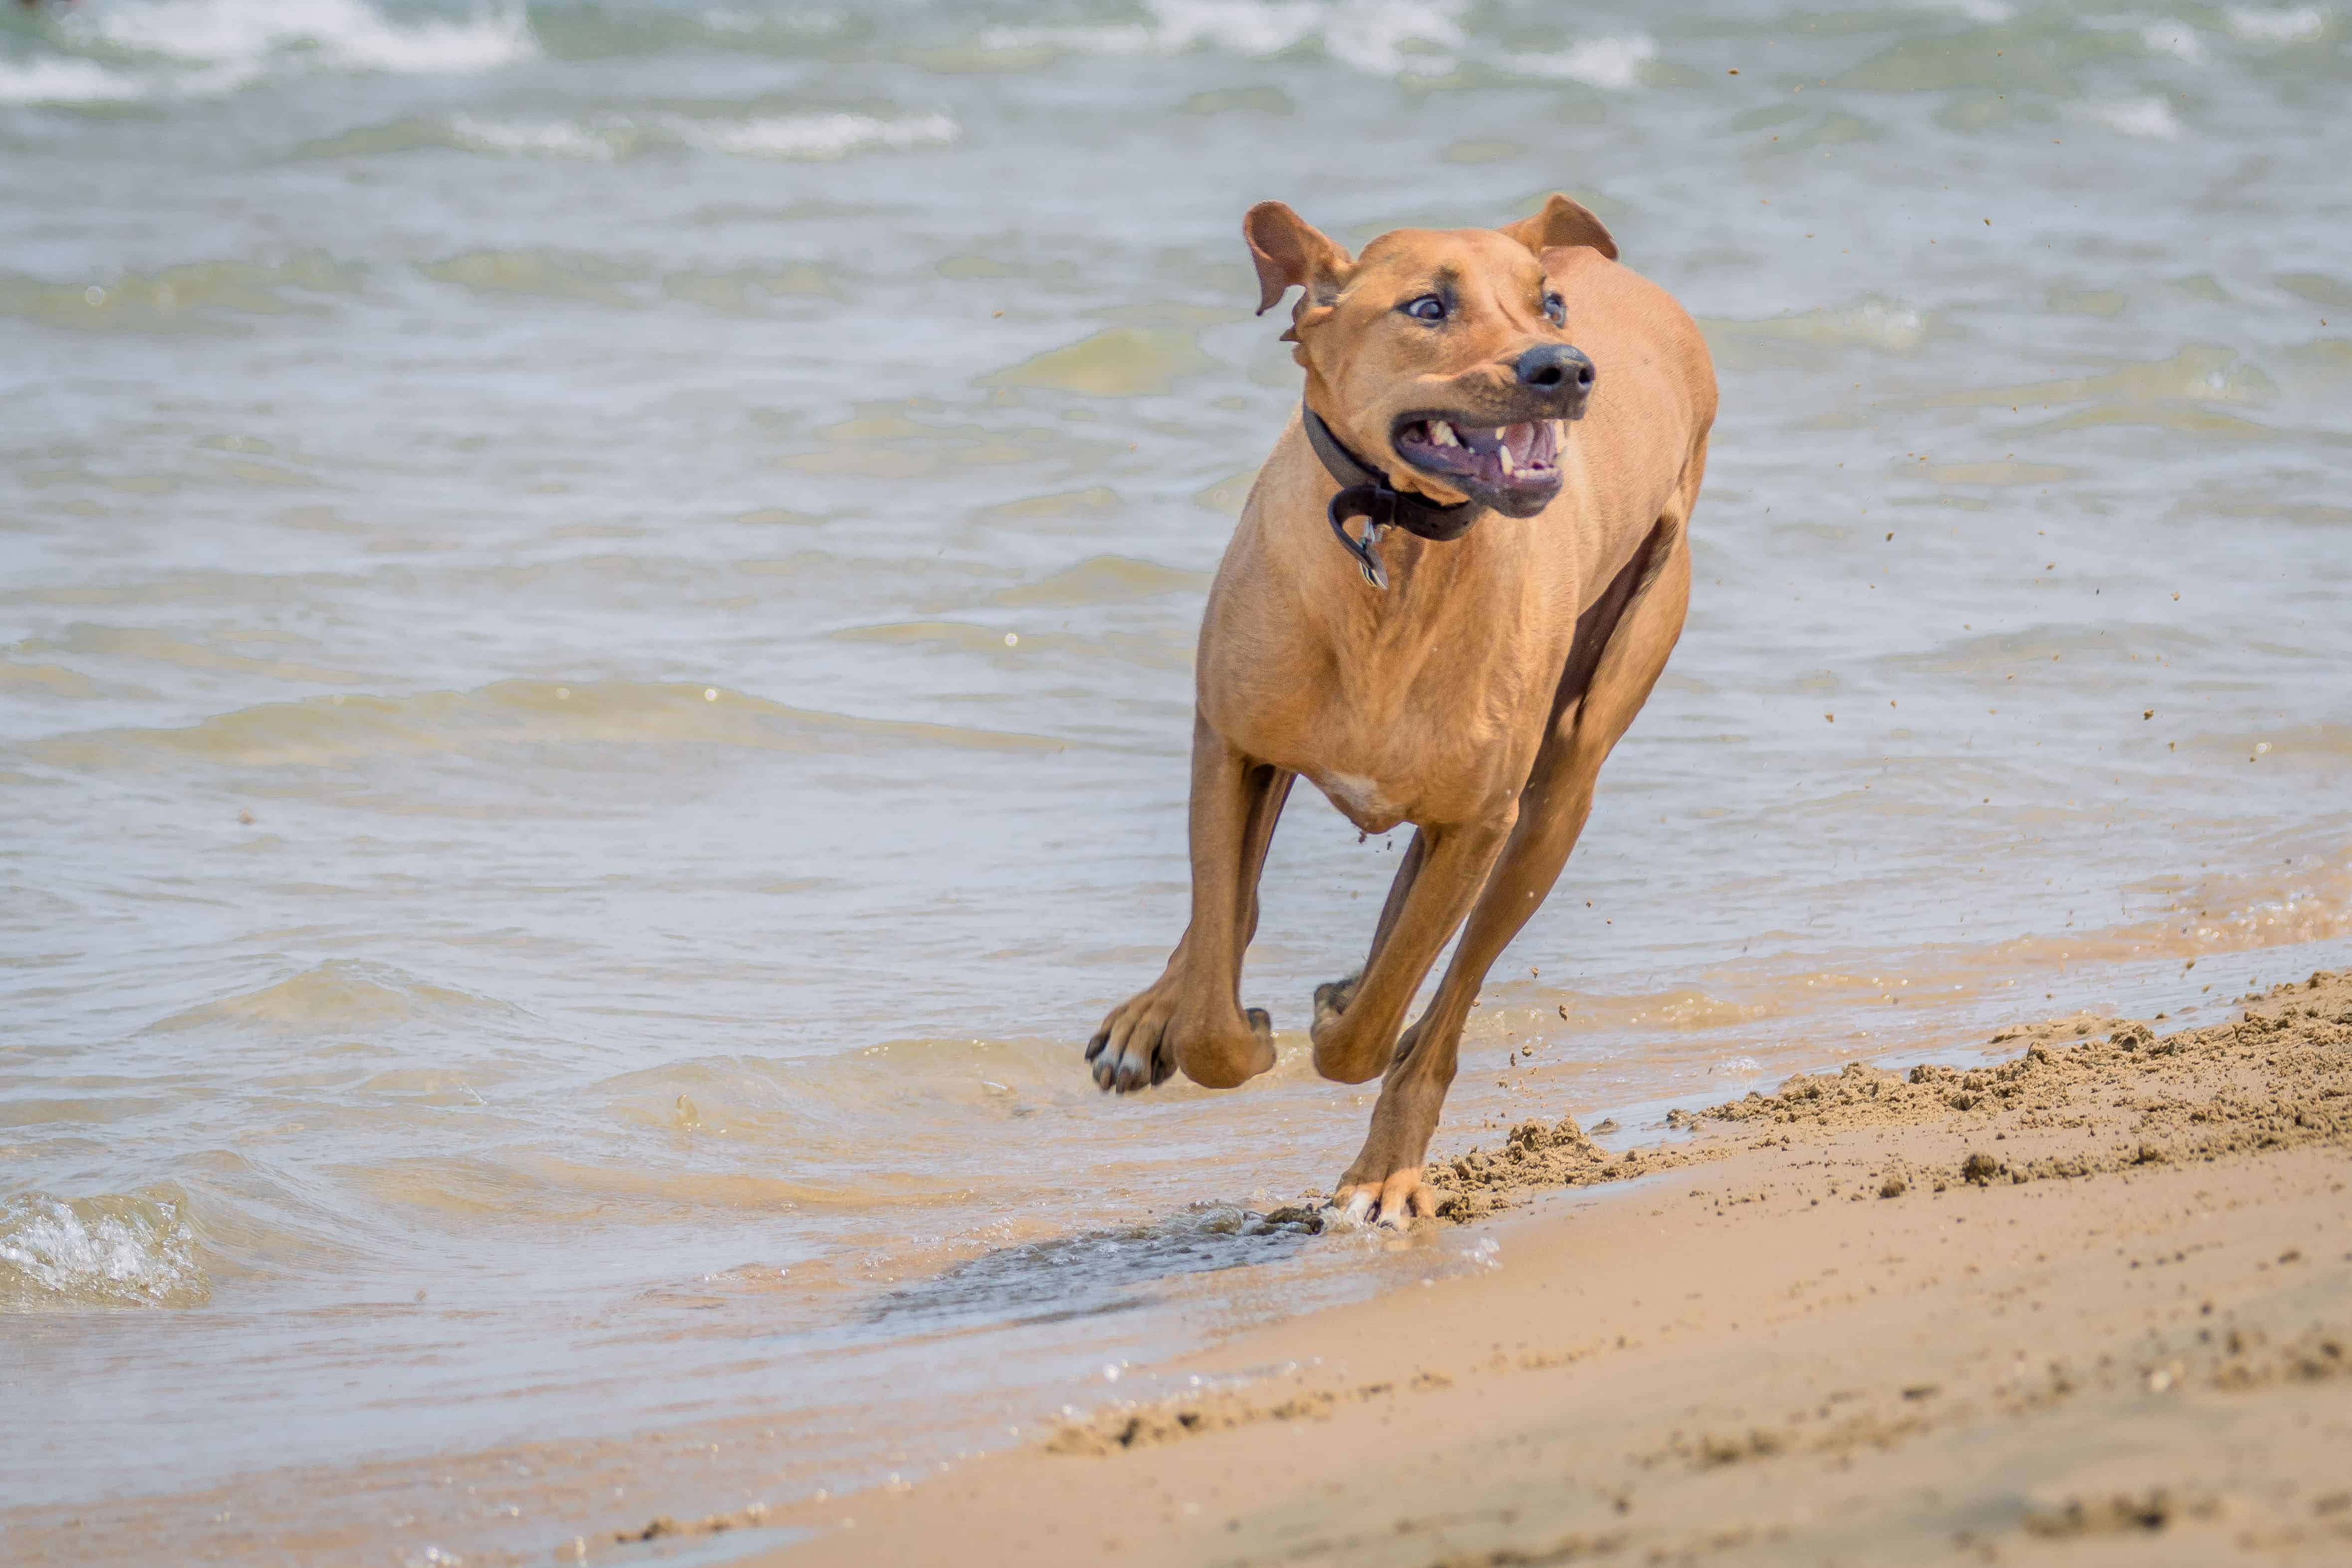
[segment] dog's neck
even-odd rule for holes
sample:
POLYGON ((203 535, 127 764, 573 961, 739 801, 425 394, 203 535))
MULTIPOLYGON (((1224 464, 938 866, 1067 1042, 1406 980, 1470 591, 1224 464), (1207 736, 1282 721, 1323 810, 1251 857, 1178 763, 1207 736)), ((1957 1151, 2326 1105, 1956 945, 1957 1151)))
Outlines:
POLYGON ((1313 452, 1340 488, 1328 504, 1327 517, 1335 537, 1355 559, 1367 581, 1381 591, 1388 588, 1387 573, 1374 548, 1380 528, 1394 525, 1425 539, 1443 542, 1458 538, 1484 515, 1485 508, 1472 499, 1442 507, 1414 493, 1397 490, 1384 472, 1368 464, 1349 450, 1315 411, 1302 402, 1302 425, 1313 452), (1357 516, 1366 518, 1366 531, 1360 541, 1349 533, 1345 523, 1357 516))

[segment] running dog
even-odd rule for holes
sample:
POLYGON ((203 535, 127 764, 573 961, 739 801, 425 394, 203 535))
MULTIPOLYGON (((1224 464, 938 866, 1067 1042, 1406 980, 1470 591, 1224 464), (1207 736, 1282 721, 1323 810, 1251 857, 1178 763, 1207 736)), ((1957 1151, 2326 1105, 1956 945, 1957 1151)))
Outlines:
POLYGON ((1692 573, 1686 528, 1700 488, 1717 394, 1711 360, 1695 323, 1666 292, 1619 264, 1612 236, 1587 208, 1555 193, 1538 214, 1498 229, 1391 231, 1351 256, 1279 202, 1251 208, 1243 225, 1267 310, 1299 287, 1286 340, 1305 373, 1303 398, 1258 476, 1209 594, 1199 643, 1190 797, 1191 919, 1159 980, 1111 1010, 1086 1051, 1100 1088, 1135 1092, 1181 1071, 1204 1087, 1236 1087, 1275 1062, 1269 1015, 1239 1001, 1242 956, 1256 928, 1259 873, 1289 789, 1303 775, 1367 834, 1414 826, 1360 969, 1316 990, 1311 1040, 1317 1071, 1344 1083, 1385 1075, 1366 1140, 1330 1199, 1353 1218, 1402 1228, 1431 1211, 1422 1167, 1456 1066, 1460 1033, 1489 967, 1551 889, 1588 816, 1598 770, 1653 689, 1684 624, 1692 573), (1466 917, 1467 927, 1430 1006, 1408 1029, 1405 1015, 1429 968, 1466 917))

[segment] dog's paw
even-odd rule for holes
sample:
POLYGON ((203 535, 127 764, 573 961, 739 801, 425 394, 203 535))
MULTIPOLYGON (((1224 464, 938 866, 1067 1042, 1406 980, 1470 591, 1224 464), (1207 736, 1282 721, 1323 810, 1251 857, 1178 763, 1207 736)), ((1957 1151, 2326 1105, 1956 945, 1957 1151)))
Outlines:
POLYGON ((1315 1024, 1319 1025, 1342 1014, 1353 998, 1362 977, 1360 970, 1342 978, 1318 986, 1313 995, 1313 1013, 1315 1024))
POLYGON ((1169 1031, 1172 1014, 1153 988, 1113 1009, 1088 1043, 1086 1054, 1095 1083, 1103 1091, 1128 1093, 1158 1085, 1176 1071, 1175 1043, 1169 1031))
POLYGON ((1381 1180, 1351 1181, 1343 1179, 1334 1193, 1328 1207, 1347 1222, 1358 1226, 1376 1226, 1401 1230, 1410 1228, 1414 1219, 1435 1218, 1433 1197, 1423 1184, 1420 1167, 1397 1170, 1381 1180))
POLYGON ((1086 1054, 1095 1083, 1103 1091, 1127 1093, 1159 1085, 1181 1068, 1197 1082, 1210 1087, 1232 1087, 1272 1067, 1275 1058, 1270 1016, 1264 1009, 1247 1009, 1241 1030, 1209 1032, 1187 1022, 1170 987, 1156 986, 1116 1008, 1090 1040, 1086 1054))

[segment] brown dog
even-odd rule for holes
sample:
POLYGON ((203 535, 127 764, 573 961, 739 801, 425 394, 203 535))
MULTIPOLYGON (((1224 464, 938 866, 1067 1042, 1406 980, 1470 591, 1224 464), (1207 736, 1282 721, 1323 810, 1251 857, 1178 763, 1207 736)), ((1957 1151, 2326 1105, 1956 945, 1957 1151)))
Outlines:
POLYGON ((1199 644, 1190 812, 1192 918, 1160 979, 1110 1012, 1087 1051, 1099 1086, 1130 1092, 1181 1071, 1203 1086, 1234 1087, 1275 1062, 1269 1018, 1239 1003, 1241 960, 1257 923, 1256 883, 1293 779, 1304 774, 1367 833, 1415 825, 1360 972, 1317 989, 1311 1040, 1318 1072, 1351 1083, 1386 1072, 1366 1143, 1333 1193, 1333 1206, 1398 1227, 1428 1209, 1420 1179, 1468 1013, 1489 967, 1550 890, 1588 815, 1598 769, 1651 691, 1684 624, 1691 571, 1686 526, 1700 487, 1717 394, 1711 361, 1695 324, 1665 292, 1617 264, 1614 241, 1589 210, 1555 194, 1539 214, 1498 230, 1392 231, 1354 257, 1277 202, 1253 207, 1243 226, 1262 285, 1260 314, 1301 286, 1287 339, 1306 373, 1303 403, 1259 475, 1209 595, 1199 644), (1409 1030, 1404 1017, 1432 963, 1466 917, 1469 925, 1430 1007, 1409 1030))

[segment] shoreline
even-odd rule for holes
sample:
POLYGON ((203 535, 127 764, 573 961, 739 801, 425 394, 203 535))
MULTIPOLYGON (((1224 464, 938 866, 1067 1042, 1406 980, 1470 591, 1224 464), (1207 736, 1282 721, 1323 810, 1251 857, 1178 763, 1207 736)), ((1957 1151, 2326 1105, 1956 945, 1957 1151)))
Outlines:
MULTIPOLYGON (((805 1445, 755 1416, 602 1437, 541 1433, 472 1450, 249 1476, 187 1491, 10 1510, 12 1538, 30 1563, 299 1550, 321 1560, 370 1561, 490 1505, 559 1525, 532 1546, 464 1545, 443 1561, 747 1563, 1084 1560, 1110 1551, 1148 1562, 1244 1563, 1337 1557, 1412 1567, 1729 1552, 1737 1561, 1839 1557, 1818 1538, 1831 1518, 1860 1520, 1849 1561, 1981 1560, 1981 1549, 2149 1547, 2148 1530, 2207 1549, 2228 1529, 2279 1546, 2352 1542, 2352 1502, 2276 1451, 2279 1422, 2303 1421, 2351 1443, 2352 1296, 2352 975, 2321 975, 2228 1002, 2232 1021, 2175 1030, 2079 1011, 1994 1032, 2010 1055, 1963 1063, 1949 1047, 1904 1072, 1857 1062, 1668 1117, 1677 1140, 1603 1150, 1572 1120, 1522 1123, 1429 1168, 1445 1218, 1404 1235, 1361 1232, 1391 1281, 1368 1298, 1289 1314, 1124 1367, 1123 1387, 1186 1391, 1019 1425, 1016 1444, 916 1465, 881 1483, 703 1513, 754 1471, 812 1467, 805 1445), (2056 1486, 2057 1463, 1956 1500, 1950 1478, 2005 1451, 1990 1427, 2064 1407, 2071 1454, 2155 1440, 2179 1461, 2056 1486), (2217 1469, 2195 1422, 2147 1419, 2189 1399, 2284 1414, 2231 1428, 2263 1466, 2217 1469), (2127 1323, 2139 1281, 2215 1301, 2215 1316, 2127 1323), (1910 1500, 1900 1518, 1846 1484, 1858 1465, 1910 1500), (1523 1450, 1556 1456, 1538 1474, 1512 1469, 1523 1450), (1710 1520, 1708 1538, 1660 1520, 1710 1520), (2126 1343, 2152 1322, 2163 1343, 2126 1343), (1052 1541, 1024 1531, 1066 1520, 1052 1541)), ((887 1431, 846 1406, 825 1414, 835 1463, 950 1442, 971 1414, 929 1395, 898 1396, 887 1431)), ((1269 1218, 1303 1230, 1328 1217, 1276 1209, 1269 1218)))
POLYGON ((1462 1219, 1545 1192, 1617 1180, 1628 1165, 1654 1176, 1603 1204, 1534 1203, 1489 1221, 1500 1266, 1269 1325, 1162 1369, 1202 1379, 1202 1394, 1108 1407, 920 1484, 765 1511, 755 1522, 807 1537, 729 1561, 783 1565, 885 1561, 1040 1562, 1115 1552, 1133 1562, 1497 1564, 1603 1560, 2207 1561, 2220 1549, 2262 1550, 2284 1561, 2352 1549, 2352 1495, 2335 1462, 2352 1437, 2352 977, 2322 973, 2246 999, 2237 1020, 2159 1036, 2146 1023, 2038 1025, 2009 1031, 2018 1054, 1979 1069, 1844 1067, 1685 1116, 1697 1134, 1676 1150, 1605 1156, 1572 1124, 1525 1124, 1504 1144, 1432 1168, 1462 1219))

